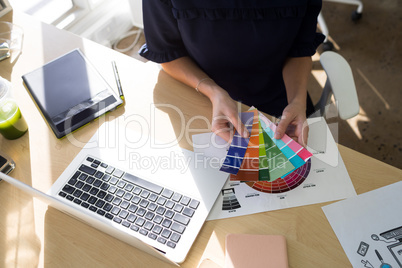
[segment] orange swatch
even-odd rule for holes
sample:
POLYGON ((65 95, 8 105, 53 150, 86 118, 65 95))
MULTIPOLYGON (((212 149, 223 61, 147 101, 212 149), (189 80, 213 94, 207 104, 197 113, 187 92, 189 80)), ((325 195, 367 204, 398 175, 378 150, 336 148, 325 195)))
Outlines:
POLYGON ((244 156, 243 161, 237 174, 230 174, 230 180, 235 181, 259 181, 259 115, 257 110, 253 110, 249 112, 254 113, 252 131, 251 129, 249 144, 246 151, 244 156))

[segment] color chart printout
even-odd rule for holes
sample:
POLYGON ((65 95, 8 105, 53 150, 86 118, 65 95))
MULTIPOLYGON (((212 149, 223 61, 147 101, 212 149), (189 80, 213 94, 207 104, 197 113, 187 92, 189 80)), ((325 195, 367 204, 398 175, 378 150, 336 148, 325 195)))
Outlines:
MULTIPOLYGON (((265 173, 263 180, 233 180, 231 174, 216 201, 214 206, 208 217, 209 220, 233 217, 280 209, 331 201, 347 198, 356 195, 354 188, 325 120, 309 119, 310 132, 314 136, 326 137, 326 149, 306 153, 301 146, 285 139, 277 140, 273 139, 273 133, 268 121, 259 119, 261 127, 258 132, 260 165, 257 165, 260 175, 265 166, 261 164, 263 158, 267 158, 269 148, 274 144, 285 157, 295 168, 277 178, 265 173), (262 133, 264 126, 268 137, 266 142, 262 133), (337 159, 336 163, 334 166, 334 159, 337 159), (308 153, 312 156, 307 157, 308 153)), ((196 153, 204 154, 205 158, 214 157, 226 158, 227 148, 217 147, 211 146, 193 146, 196 153)), ((193 144, 205 144, 210 140, 221 139, 212 133, 193 135, 193 144)), ((309 139, 308 148, 322 148, 322 146, 314 143, 316 139, 309 139)), ((217 143, 223 144, 225 142, 221 141, 217 143)))

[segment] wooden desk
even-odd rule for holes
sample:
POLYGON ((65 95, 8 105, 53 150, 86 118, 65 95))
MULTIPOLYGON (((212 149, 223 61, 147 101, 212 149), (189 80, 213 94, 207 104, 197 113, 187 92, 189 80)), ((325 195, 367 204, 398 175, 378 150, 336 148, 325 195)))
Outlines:
MULTIPOLYGON (((12 82, 16 99, 29 126, 29 132, 20 139, 11 141, 0 138, 0 148, 12 157, 18 165, 11 175, 46 192, 81 148, 76 143, 85 144, 101 124, 107 124, 117 118, 122 119, 133 128, 140 128, 141 122, 149 122, 143 130, 145 134, 155 135, 157 139, 173 140, 177 138, 183 147, 191 150, 191 136, 195 129, 207 132, 211 116, 211 104, 206 98, 171 78, 153 64, 141 62, 92 42, 39 22, 26 15, 15 13, 2 18, 23 27, 25 36, 22 54, 13 65, 8 60, 0 62, 0 75, 12 82), (83 128, 67 139, 57 140, 41 116, 22 83, 22 75, 77 47, 81 48, 110 84, 116 88, 111 65, 112 59, 117 62, 126 99, 126 105, 83 128), (155 109, 152 103, 161 104, 155 109)), ((169 265, 52 208, 2 181, 0 185, 0 267, 169 267, 169 265)), ((290 267, 350 267, 349 261, 321 209, 325 203, 222 220, 206 222, 182 267, 196 267, 206 257, 220 265, 224 263, 225 236, 229 233, 282 234, 287 238, 290 267)), ((338 146, 358 194, 362 193, 402 180, 402 171, 344 147, 338 146)))

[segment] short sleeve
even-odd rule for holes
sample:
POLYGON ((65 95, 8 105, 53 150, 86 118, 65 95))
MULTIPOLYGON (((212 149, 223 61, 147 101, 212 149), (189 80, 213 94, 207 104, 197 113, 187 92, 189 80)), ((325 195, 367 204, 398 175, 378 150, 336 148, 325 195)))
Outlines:
POLYGON ((142 47, 139 52, 141 56, 151 61, 159 63, 168 62, 188 54, 183 44, 178 28, 176 19, 173 17, 172 8, 170 1, 162 0, 143 0, 143 9, 144 31, 146 42, 142 47))
POLYGON ((317 32, 317 18, 321 9, 322 1, 320 0, 311 0, 307 9, 305 16, 301 25, 299 31, 289 52, 289 57, 298 57, 311 56, 315 53, 318 46, 324 41, 325 37, 323 34, 317 32))

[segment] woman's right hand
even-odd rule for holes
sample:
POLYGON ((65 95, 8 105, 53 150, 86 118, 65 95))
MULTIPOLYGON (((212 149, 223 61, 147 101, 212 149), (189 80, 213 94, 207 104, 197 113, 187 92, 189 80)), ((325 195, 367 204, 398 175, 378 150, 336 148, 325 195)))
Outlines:
POLYGON ((240 119, 236 103, 229 95, 226 91, 221 88, 214 90, 214 93, 209 96, 213 106, 212 123, 211 130, 216 134, 227 141, 230 142, 233 137, 234 133, 233 127, 238 131, 241 136, 245 138, 249 136, 249 133, 240 119))
POLYGON ((183 57, 161 64, 164 70, 170 75, 176 79, 198 90, 202 94, 208 97, 212 103, 213 107, 212 131, 227 141, 231 141, 233 134, 233 127, 244 137, 248 137, 249 133, 241 121, 238 112, 236 103, 223 88, 218 85, 204 72, 198 67, 190 57, 183 57))

